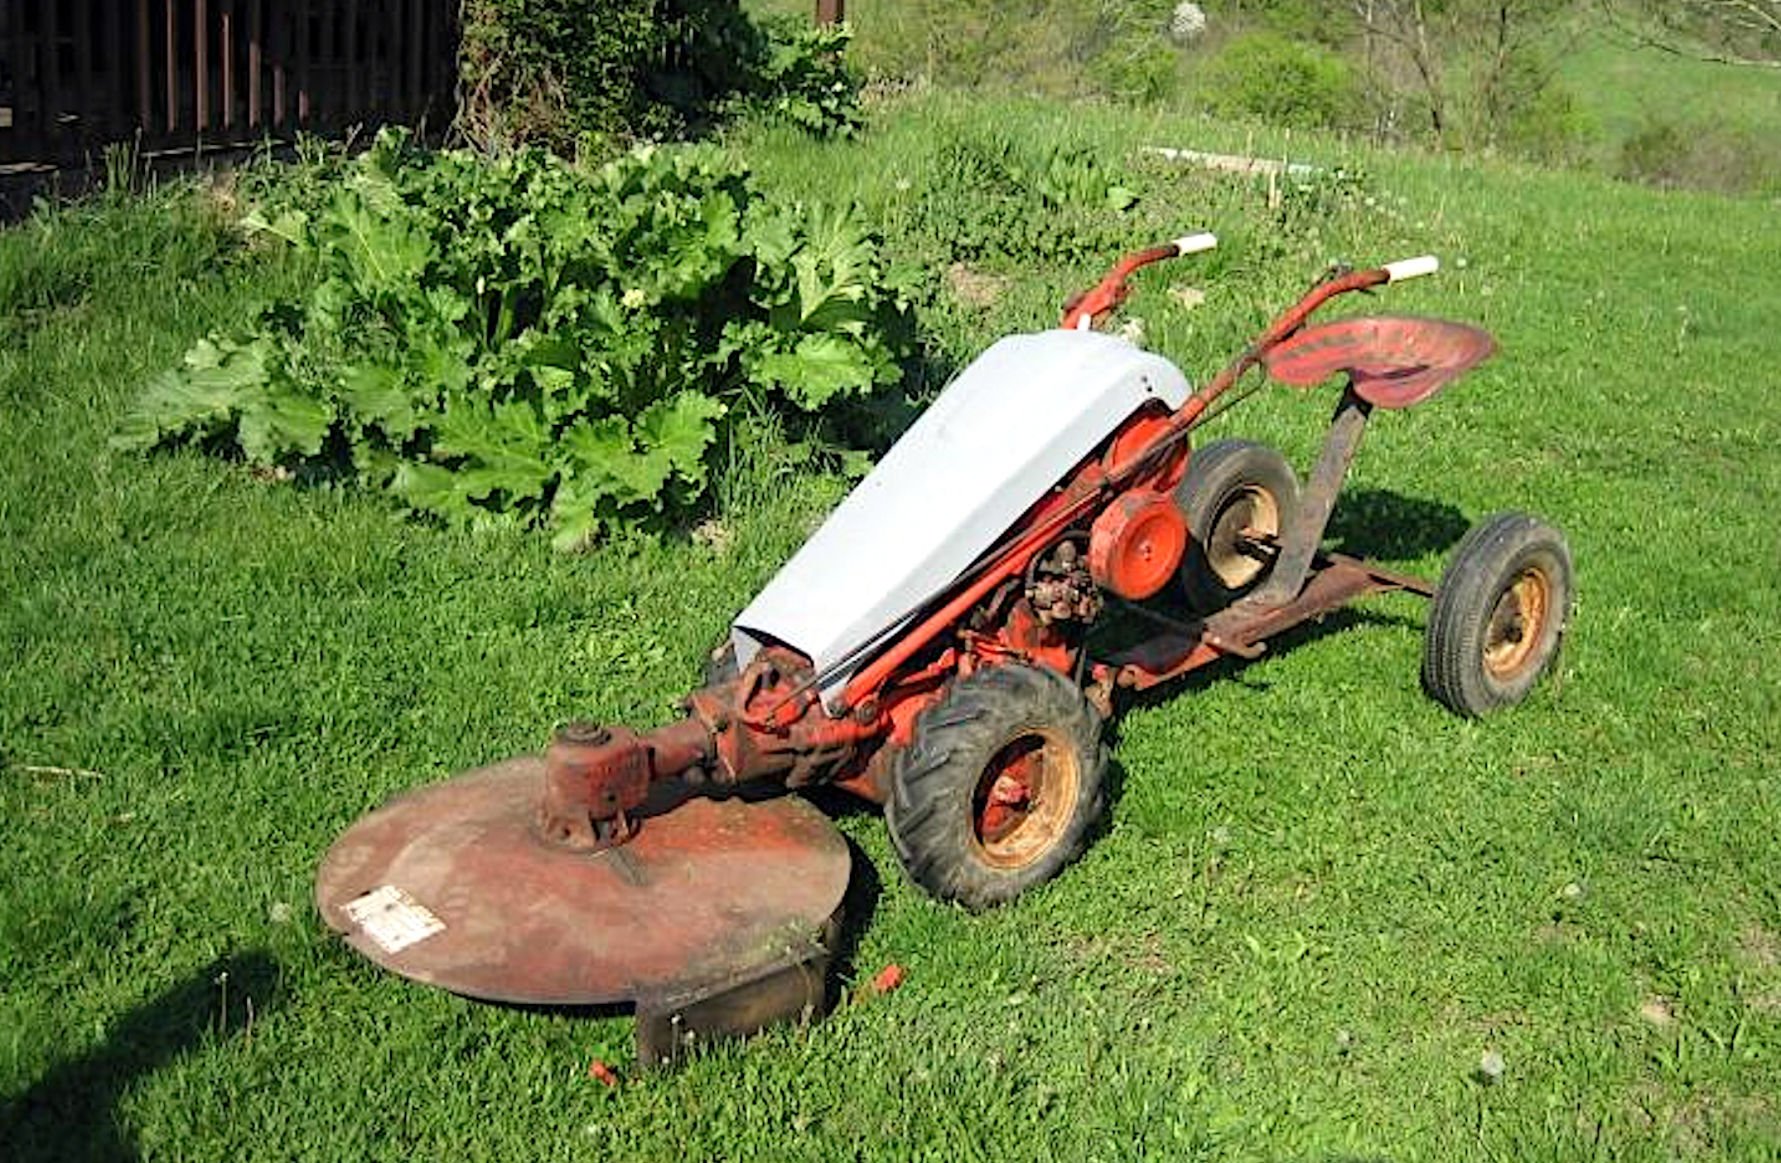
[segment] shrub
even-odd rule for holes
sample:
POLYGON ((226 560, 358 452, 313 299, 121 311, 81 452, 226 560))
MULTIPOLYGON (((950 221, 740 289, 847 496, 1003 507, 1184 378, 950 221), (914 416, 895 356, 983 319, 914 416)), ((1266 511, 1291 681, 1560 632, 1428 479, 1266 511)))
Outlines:
POLYGON ((591 137, 630 136, 662 138, 680 133, 741 102, 759 104, 819 134, 848 129, 857 121, 858 84, 842 61, 848 33, 839 29, 816 29, 800 19, 752 23, 735 0, 463 0, 459 130, 467 140, 483 149, 532 142, 563 149, 591 137))
POLYGON ((1038 143, 992 131, 977 131, 946 142, 938 150, 919 197, 913 201, 910 226, 917 248, 941 261, 972 260, 996 257, 1036 257, 1062 259, 1103 256, 1130 243, 1127 215, 1139 198, 1126 178, 1102 165, 1094 153, 1079 146, 1038 143))
POLYGON ((392 492, 409 507, 458 523, 503 519, 551 525, 564 549, 583 545, 607 528, 680 514, 706 494, 708 450, 725 436, 737 403, 806 416, 898 380, 907 331, 902 298, 887 278, 876 241, 851 214, 762 201, 741 167, 709 147, 641 147, 596 170, 579 169, 537 149, 486 162, 465 151, 429 152, 388 131, 348 168, 318 212, 275 199, 244 219, 251 231, 287 242, 315 272, 307 297, 268 305, 245 333, 209 335, 146 389, 112 442, 127 451, 192 440, 230 447, 276 474, 343 475, 392 492))
POLYGON ((1276 125, 1311 128, 1339 127, 1352 121, 1360 93, 1345 61, 1329 51, 1311 44, 1299 43, 1273 32, 1257 31, 1234 37, 1208 64, 1201 84, 1205 102, 1217 113, 1255 117, 1276 125))
POLYGON ((1781 189, 1781 146, 1772 139, 1717 125, 1689 124, 1662 117, 1651 117, 1622 144, 1617 172, 1622 178, 1668 188, 1691 188, 1733 193, 1753 193, 1781 189))

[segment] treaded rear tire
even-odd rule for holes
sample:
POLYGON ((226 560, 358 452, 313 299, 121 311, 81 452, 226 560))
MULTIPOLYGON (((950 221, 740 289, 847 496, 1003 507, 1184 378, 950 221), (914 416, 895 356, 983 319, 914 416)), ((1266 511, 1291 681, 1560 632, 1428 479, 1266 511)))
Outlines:
POLYGON ((1459 543, 1436 588, 1426 632, 1422 679, 1428 694, 1459 715, 1473 718, 1524 700, 1557 655, 1569 621, 1574 591, 1573 568, 1568 545, 1559 530, 1525 513, 1504 513, 1490 517, 1473 527, 1459 543))
POLYGON ((1268 532, 1283 536, 1299 506, 1299 481, 1290 464, 1274 448, 1251 441, 1231 439, 1213 442, 1190 453, 1187 471, 1174 493, 1191 535, 1181 566, 1181 579, 1188 604, 1198 613, 1209 614, 1225 608, 1264 582, 1273 564, 1236 554, 1230 540, 1250 518, 1260 522, 1268 532))
POLYGON ((1049 669, 1013 664, 987 668, 955 682, 943 698, 916 718, 913 741, 892 759, 885 822, 899 859, 910 878, 933 896, 977 911, 1007 902, 1056 875, 1081 852, 1105 805, 1104 776, 1107 760, 1100 717, 1072 681, 1049 669), (1005 809, 995 819, 1002 828, 1015 819, 1010 831, 987 831, 991 818, 986 796, 998 773, 1015 771, 1031 778, 1014 785, 1033 789, 1024 809, 1005 809))

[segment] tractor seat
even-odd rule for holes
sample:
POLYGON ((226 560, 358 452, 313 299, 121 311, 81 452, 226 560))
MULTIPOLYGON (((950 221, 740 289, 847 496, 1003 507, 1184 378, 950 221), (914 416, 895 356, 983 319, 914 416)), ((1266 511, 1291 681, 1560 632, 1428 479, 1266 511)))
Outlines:
POLYGON ((1390 409, 1406 408, 1427 399, 1495 351, 1493 337, 1478 328, 1439 319, 1402 316, 1364 316, 1339 320, 1306 329, 1270 349, 1262 358, 1272 378, 1298 389, 1313 387, 1339 372, 1348 373, 1355 393, 1372 406, 1390 409))

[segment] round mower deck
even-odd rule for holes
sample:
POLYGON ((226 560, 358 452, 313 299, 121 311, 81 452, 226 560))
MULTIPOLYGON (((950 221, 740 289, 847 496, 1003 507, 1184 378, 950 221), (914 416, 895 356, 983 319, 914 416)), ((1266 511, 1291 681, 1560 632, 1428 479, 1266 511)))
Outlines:
POLYGON ((701 1033, 741 1033, 822 1005, 825 972, 850 871, 849 847, 825 816, 797 796, 762 800, 690 798, 641 821, 636 835, 624 845, 594 854, 572 852, 541 840, 534 827, 545 773, 536 756, 512 759, 401 795, 352 825, 330 849, 317 875, 316 900, 324 920, 366 957, 404 976, 469 996, 508 1002, 566 1005, 636 1002, 645 1057, 670 1056, 675 1043, 701 1033))

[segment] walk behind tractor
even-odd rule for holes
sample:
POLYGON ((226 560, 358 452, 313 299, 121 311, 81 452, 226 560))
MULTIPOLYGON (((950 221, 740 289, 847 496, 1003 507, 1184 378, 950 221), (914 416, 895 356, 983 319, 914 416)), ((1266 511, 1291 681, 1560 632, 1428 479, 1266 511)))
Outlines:
POLYGON ((477 998, 549 1006, 634 1005, 640 1058, 660 1063, 704 1041, 822 1012, 852 864, 847 842, 800 790, 828 784, 879 805, 906 875, 930 895, 975 911, 1005 903, 1058 874, 1081 850, 1104 807, 1105 725, 1121 700, 1223 659, 1254 660, 1279 635, 1368 594, 1403 591, 1432 599, 1421 678, 1430 695, 1460 715, 1477 716, 1521 701, 1556 656, 1573 592, 1571 557, 1558 530, 1526 514, 1493 515, 1461 539, 1438 585, 1321 547, 1340 487, 1372 414, 1421 404, 1494 350, 1486 332, 1450 321, 1387 315, 1310 321, 1332 299, 1436 272, 1432 256, 1327 274, 1198 391, 1169 360, 1094 328, 1118 307, 1139 268, 1216 245, 1200 233, 1123 257, 1098 285, 1067 302, 1059 329, 1001 339, 968 365, 736 619, 678 720, 647 730, 574 721, 556 731, 542 755, 509 759, 400 796, 352 825, 324 858, 315 892, 322 917, 362 954, 401 975, 477 998), (1189 447, 1194 433, 1251 373, 1304 390, 1334 379, 1340 396, 1321 453, 1304 484, 1275 450, 1236 439, 1189 447))

